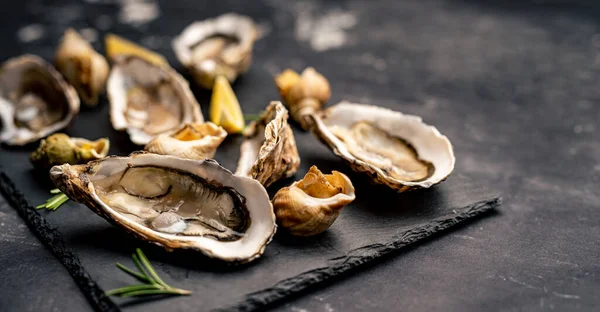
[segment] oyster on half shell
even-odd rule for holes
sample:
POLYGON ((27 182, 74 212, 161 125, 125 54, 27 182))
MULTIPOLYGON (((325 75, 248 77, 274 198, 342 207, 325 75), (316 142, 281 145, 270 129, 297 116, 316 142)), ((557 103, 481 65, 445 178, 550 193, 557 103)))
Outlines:
POLYGON ((109 157, 83 165, 66 165, 52 167, 50 174, 55 185, 70 198, 86 205, 97 214, 140 238, 168 249, 191 249, 200 251, 208 256, 228 261, 247 262, 259 257, 271 239, 276 229, 274 212, 267 193, 263 186, 255 180, 234 175, 212 160, 200 161, 147 153, 139 153, 124 157, 109 157))
POLYGON ((313 131, 319 139, 329 146, 333 152, 349 164, 355 171, 368 173, 374 182, 386 185, 400 192, 412 189, 430 187, 446 179, 453 171, 455 160, 452 146, 448 138, 440 133, 435 127, 423 123, 420 117, 407 115, 384 108, 369 105, 348 103, 344 101, 325 110, 319 114, 312 117, 315 124, 313 131))
POLYGON ((190 70, 197 84, 208 89, 212 89, 216 76, 224 75, 231 83, 241 74, 246 72, 251 64, 253 46, 258 36, 257 27, 251 18, 233 13, 229 13, 214 18, 195 22, 185 28, 181 34, 173 40, 172 47, 179 61, 190 70))
POLYGON ((292 130, 287 122, 288 116, 288 112, 280 101, 272 101, 258 120, 252 122, 244 132, 245 139, 240 148, 240 157, 236 171, 236 175, 244 176, 254 178, 260 182, 266 187, 278 180, 284 177, 289 177, 295 173, 300 163, 300 159, 292 130))
POLYGON ((165 155, 171 155, 184 158, 201 160, 213 158, 218 147, 223 141, 228 133, 221 127, 216 125, 211 122, 206 122, 201 124, 187 124, 176 132, 171 134, 162 134, 155 138, 146 145, 144 150, 153 153, 165 155))
POLYGON ((132 142, 143 146, 159 134, 174 132, 187 123, 200 123, 204 121, 199 105, 191 91, 187 82, 176 72, 167 66, 160 66, 134 55, 121 55, 116 60, 108 79, 107 90, 110 102, 110 110, 112 126, 117 130, 127 130, 132 142))
POLYGON ((80 102, 75 89, 66 83, 61 75, 50 65, 38 56, 30 55, 25 55, 7 60, 0 69, 0 141, 10 145, 24 145, 37 140, 66 127, 79 111, 80 102))

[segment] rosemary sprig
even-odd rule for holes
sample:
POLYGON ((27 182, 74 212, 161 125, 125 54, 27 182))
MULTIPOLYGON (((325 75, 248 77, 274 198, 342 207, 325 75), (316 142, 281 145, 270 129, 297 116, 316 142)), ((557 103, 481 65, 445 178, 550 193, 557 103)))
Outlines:
POLYGON ((69 200, 69 198, 57 188, 58 189, 53 189, 49 192, 52 194, 57 194, 50 198, 43 204, 37 206, 36 209, 45 209, 53 211, 57 209, 63 204, 69 200))
POLYGON ((141 249, 137 248, 136 253, 132 254, 132 259, 139 272, 137 272, 119 263, 115 264, 118 268, 145 284, 137 284, 114 289, 106 292, 106 295, 111 296, 119 296, 123 298, 148 295, 188 295, 192 292, 185 290, 172 287, 166 284, 158 275, 141 249))
POLYGON ((255 114, 244 114, 244 117, 245 121, 253 121, 259 119, 261 115, 262 115, 264 111, 260 111, 259 113, 255 114))

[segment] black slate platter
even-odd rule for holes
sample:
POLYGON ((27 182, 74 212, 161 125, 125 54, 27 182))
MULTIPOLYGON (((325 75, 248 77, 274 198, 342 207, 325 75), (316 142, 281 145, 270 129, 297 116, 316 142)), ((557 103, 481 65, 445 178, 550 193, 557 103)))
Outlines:
MULTIPOLYGON (((170 284, 193 291, 193 296, 154 301, 124 300, 114 299, 123 308, 133 311, 146 310, 149 306, 160 311, 188 311, 217 309, 248 310, 261 308, 381 256, 434 234, 491 209, 500 204, 498 195, 459 171, 454 173, 447 181, 429 190, 398 194, 382 186, 371 185, 364 175, 354 173, 310 134, 302 132, 294 124, 294 132, 303 163, 295 177, 279 182, 269 188, 269 194, 299 178, 314 164, 326 172, 337 170, 349 175, 356 188, 357 200, 346 208, 330 230, 317 237, 298 239, 279 231, 261 259, 247 265, 231 266, 207 259, 195 253, 178 251, 170 253, 132 238, 94 214, 84 206, 69 202, 55 212, 40 211, 41 218, 29 209, 47 200, 52 186, 45 172, 33 171, 27 157, 37 144, 19 148, 0 147, 1 171, 7 174, 0 179, 1 188, 13 206, 22 208, 21 213, 29 222, 30 227, 40 225, 30 220, 45 221, 62 235, 41 239, 53 248, 58 241, 64 240, 65 245, 76 257, 53 251, 79 282, 87 285, 84 289, 90 302, 110 307, 110 301, 97 297, 98 291, 124 286, 135 282, 115 268, 116 261, 131 266, 130 254, 137 247, 142 247, 162 277, 170 284), (86 283, 85 271, 102 289, 86 283), (85 270, 74 275, 73 270, 79 269, 77 257, 85 270), (21 201, 17 193, 22 193, 27 202, 21 201)), ((349 76, 354 72, 348 65, 349 59, 337 52, 316 55, 314 51, 303 49, 293 39, 293 29, 284 23, 258 42, 255 48, 255 58, 253 68, 233 86, 245 113, 257 113, 278 96, 272 81, 272 73, 292 65, 297 71, 310 64, 325 69, 324 74, 332 81, 333 102, 346 98, 357 100, 364 93, 349 76)), ((183 7, 164 0, 161 4, 162 16, 147 28, 133 29, 117 24, 108 30, 138 42, 148 33, 169 40, 191 21, 217 15, 229 11, 241 12, 252 16, 258 21, 273 25, 283 21, 270 7, 223 1, 208 10, 197 6, 183 7)), ((69 135, 88 138, 110 137, 112 155, 126 155, 141 148, 132 144, 126 133, 115 132, 109 123, 108 102, 104 99, 96 109, 84 108, 72 126, 64 131, 69 135)), ((452 125, 452 109, 445 109, 446 115, 412 105, 404 106, 399 99, 391 99, 382 103, 376 103, 396 110, 422 114, 426 121, 441 126, 440 131, 448 130, 451 141, 462 134, 452 125)), ((229 136, 219 149, 215 158, 226 168, 234 170, 239 154, 240 136, 229 136)), ((20 52, 37 53, 49 59, 60 35, 66 26, 85 27, 85 23, 70 25, 50 25, 53 38, 48 38, 40 47, 29 47, 20 52)), ((207 116, 210 93, 194 88, 194 92, 207 116)), ((167 44, 157 48, 178 70, 182 71, 167 44)), ((363 88, 374 87, 375 82, 366 76, 360 79, 363 88)), ((93 20, 97 14, 95 10, 86 10, 84 15, 93 20)), ((103 14, 112 14, 113 7, 102 6, 103 14)), ((357 48, 355 53, 369 52, 367 48, 357 48)), ((104 50, 97 42, 96 48, 104 50)))
MULTIPOLYGON (((261 259, 250 264, 233 266, 208 259, 196 253, 179 251, 171 253, 132 238, 118 228, 112 226, 82 205, 70 201, 55 212, 40 211, 41 215, 61 233, 66 243, 80 259, 92 278, 105 290, 126 285, 134 281, 114 268, 116 261, 131 265, 130 254, 137 247, 142 247, 156 266, 159 273, 172 284, 193 291, 193 296, 153 302, 153 307, 162 307, 183 312, 199 305, 206 309, 221 308, 253 309, 272 303, 336 275, 470 218, 495 207, 499 202, 497 195, 458 173, 432 189, 399 194, 378 185, 370 185, 364 175, 354 173, 309 134, 296 129, 297 142, 303 161, 297 176, 301 176, 313 164, 325 171, 338 170, 349 175, 356 187, 357 200, 346 208, 331 229, 321 235, 309 238, 295 238, 280 230, 261 259)), ((45 173, 33 170, 28 160, 29 148, 9 149, 3 148, 0 158, 4 172, 32 205, 37 205, 49 197, 48 190, 52 187, 45 173)), ((104 104, 101 109, 82 112, 77 121, 67 132, 71 135, 92 138, 108 136, 112 141, 111 154, 125 155, 137 148, 130 143, 126 134, 113 131, 108 123, 108 105, 104 104)), ((232 136, 219 149, 216 159, 232 170, 237 159, 240 137, 232 136)), ((137 299, 117 302, 136 310, 145 308, 137 299)), ((291 178, 269 188, 271 195, 282 186, 291 183, 291 178)))

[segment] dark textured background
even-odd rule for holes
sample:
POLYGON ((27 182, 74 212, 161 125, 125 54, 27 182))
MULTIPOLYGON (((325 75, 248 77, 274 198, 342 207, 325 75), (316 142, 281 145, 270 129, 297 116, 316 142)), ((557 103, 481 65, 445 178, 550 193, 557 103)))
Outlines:
MULTIPOLYGON (((599 5, 591 1, 468 1, 464 0, 390 1, 306 1, 295 5, 285 1, 220 1, 217 8, 194 1, 164 1, 160 3, 161 17, 145 26, 136 28, 114 22, 110 30, 133 39, 143 39, 148 33, 170 38, 191 21, 231 10, 245 13, 270 26, 270 34, 256 44, 255 54, 269 54, 262 66, 255 66, 236 86, 239 98, 254 102, 263 102, 278 95, 273 87, 247 88, 253 77, 267 77, 277 70, 289 66, 299 69, 309 65, 315 66, 332 81, 333 101, 345 99, 398 108, 404 112, 420 115, 451 138, 457 155, 457 173, 480 184, 493 186, 505 195, 501 216, 481 220, 434 241, 426 243, 328 287, 283 305, 287 311, 406 310, 596 310, 599 305, 600 195, 599 88, 600 44, 599 5), (345 31, 349 42, 338 48, 322 52, 314 51, 308 43, 294 38, 294 21, 306 10, 314 10, 318 16, 335 9, 349 12, 357 18, 357 24, 345 31)), ((97 4, 91 9, 83 9, 78 2, 53 1, 53 6, 32 1, 10 3, 0 16, 3 44, 0 51, 2 59, 25 52, 33 52, 49 58, 65 26, 94 27, 99 14, 115 14, 116 6, 112 4, 97 4), (46 33, 41 39, 28 43, 18 43, 15 34, 19 28, 34 22, 44 24, 46 33)), ((34 286, 22 296, 29 303, 39 300, 62 311, 69 303, 44 294, 51 286, 40 283, 63 280, 65 289, 71 287, 67 276, 32 278, 34 286)), ((18 230, 19 220, 3 209, 2 222, 18 230)), ((31 243, 33 238, 12 239, 3 232, 2 245, 31 243)), ((79 293, 70 291, 73 309, 85 304, 79 293)), ((51 265, 50 256, 40 245, 36 251, 47 267, 51 265)), ((172 60, 172 52, 167 44, 156 48, 172 60)), ((325 148, 315 142, 315 153, 324 153, 325 148)), ((339 166, 333 155, 331 168, 339 166)))

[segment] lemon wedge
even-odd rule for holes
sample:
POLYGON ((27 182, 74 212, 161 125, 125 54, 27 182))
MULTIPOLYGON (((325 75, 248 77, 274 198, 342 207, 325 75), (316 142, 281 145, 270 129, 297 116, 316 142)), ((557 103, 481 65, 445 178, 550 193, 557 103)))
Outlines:
POLYGON ((210 118, 213 123, 224 128, 229 133, 239 133, 245 128, 245 121, 238 101, 227 79, 223 76, 218 76, 215 80, 210 105, 210 118))
POLYGON ((106 53, 109 59, 114 60, 117 55, 134 55, 139 57, 156 65, 168 65, 168 61, 164 57, 159 54, 145 48, 133 42, 113 34, 107 34, 105 37, 105 41, 106 53))

